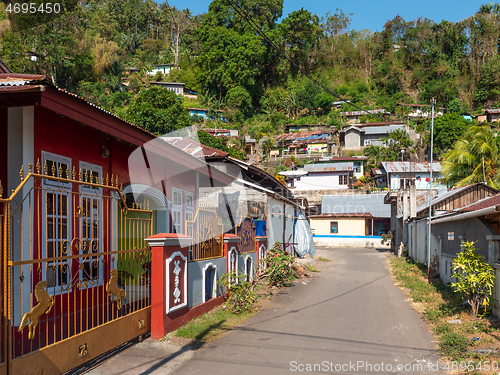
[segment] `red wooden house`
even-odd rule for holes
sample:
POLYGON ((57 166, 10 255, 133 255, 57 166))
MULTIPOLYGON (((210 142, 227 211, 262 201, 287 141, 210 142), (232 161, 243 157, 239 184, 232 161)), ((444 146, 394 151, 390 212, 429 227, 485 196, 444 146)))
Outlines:
POLYGON ((232 178, 136 126, 123 120, 75 95, 54 86, 43 76, 0 73, 0 230, 3 307, 2 337, 7 336, 7 347, 1 338, 0 374, 5 372, 22 373, 27 363, 40 363, 46 373, 61 371, 84 362, 91 351, 93 357, 145 332, 149 327, 149 307, 148 264, 150 258, 144 238, 155 233, 176 232, 185 233, 185 222, 193 218, 200 187, 229 184, 232 178), (62 363, 53 358, 77 351, 80 356, 62 363), (18 332, 24 316, 31 324, 18 332), (27 355, 32 356, 30 361, 20 361, 27 355))

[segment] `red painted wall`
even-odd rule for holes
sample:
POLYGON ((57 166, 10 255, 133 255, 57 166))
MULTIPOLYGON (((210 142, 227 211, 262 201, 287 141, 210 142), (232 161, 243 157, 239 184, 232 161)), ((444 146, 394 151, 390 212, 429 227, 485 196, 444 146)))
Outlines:
MULTIPOLYGON (((129 168, 129 156, 138 148, 115 138, 110 138, 105 134, 90 127, 79 124, 71 120, 62 117, 53 112, 41 107, 35 107, 35 145, 34 156, 41 159, 41 150, 72 158, 72 164, 78 170, 79 161, 83 161, 102 166, 104 177, 107 173, 110 178, 118 175, 120 184, 126 185, 130 183, 129 168), (110 150, 109 159, 102 156, 102 145, 110 150)), ((160 165, 164 167, 164 185, 168 199, 172 200, 172 186, 195 193, 196 185, 196 172, 189 170, 181 164, 182 160, 175 161, 167 160, 149 152, 147 153, 149 164, 160 165)), ((147 185, 151 182, 147 168, 136 168, 133 172, 137 177, 133 179, 147 185)), ((153 186, 161 191, 165 190, 157 178, 153 186)))

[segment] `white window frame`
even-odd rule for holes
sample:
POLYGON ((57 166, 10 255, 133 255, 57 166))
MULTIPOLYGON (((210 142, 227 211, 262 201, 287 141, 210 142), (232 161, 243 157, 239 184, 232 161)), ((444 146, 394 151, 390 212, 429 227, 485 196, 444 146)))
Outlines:
MULTIPOLYGON (((66 198, 66 215, 62 215, 62 219, 66 216, 66 237, 62 238, 57 236, 57 242, 67 240, 67 247, 68 251, 66 255, 70 256, 71 254, 72 222, 72 206, 71 201, 72 183, 68 182, 63 183, 48 179, 42 179, 42 188, 53 190, 55 195, 59 190, 61 193, 56 195, 66 198)), ((42 254, 43 258, 48 258, 47 246, 50 241, 48 238, 48 217, 58 217, 59 215, 48 215, 46 196, 51 193, 45 190, 43 195, 42 216, 43 220, 42 229, 42 254)), ((68 165, 68 170, 71 174, 72 162, 71 158, 43 151, 41 153, 43 166, 48 160, 57 163, 62 163, 68 165)), ((69 292, 69 289, 65 290, 62 289, 62 281, 55 283, 47 286, 47 290, 56 295, 69 292)), ((71 278, 72 268, 71 260, 67 260, 60 263, 61 270, 66 266, 68 271, 66 283, 71 283, 71 278)), ((48 280, 47 270, 52 269, 51 265, 48 261, 46 267, 42 267, 42 276, 43 280, 48 280)), ((56 167, 55 175, 59 177, 59 168, 56 167)), ((51 168, 48 168, 48 175, 52 175, 51 168)), ((54 230, 58 230, 58 225, 56 225, 54 230)))
POLYGON ((188 224, 187 222, 188 220, 192 221, 194 218, 194 193, 187 191, 185 191, 185 214, 186 230, 186 234, 192 237, 193 233, 193 225, 192 223, 188 224))
POLYGON ((183 216, 182 214, 183 210, 182 200, 183 190, 173 187, 172 190, 172 215, 173 233, 183 234, 183 216), (176 200, 176 194, 179 194, 180 196, 178 200, 176 200))
MULTIPOLYGON (((103 235, 103 223, 102 221, 103 215, 102 188, 92 188, 87 185, 80 185, 79 188, 80 197, 79 202, 80 206, 84 208, 83 216, 79 219, 80 239, 82 240, 89 237, 82 238, 84 230, 84 220, 90 218, 85 211, 86 208, 83 202, 84 197, 92 197, 92 201, 96 200, 97 206, 97 213, 93 212, 92 215, 94 216, 92 222, 96 219, 98 225, 97 230, 100 237, 96 239, 92 238, 90 242, 86 246, 90 245, 93 249, 94 241, 97 240, 97 254, 102 253, 103 235)), ((101 166, 81 161, 80 161, 79 166, 83 175, 88 171, 97 172, 98 176, 98 182, 100 183, 103 174, 101 166)), ((98 256, 97 259, 97 263, 99 267, 98 274, 98 283, 95 285, 88 285, 85 288, 82 282, 81 289, 94 287, 103 285, 103 264, 99 263, 98 256)), ((79 270, 80 275, 80 280, 83 282, 85 275, 83 270, 79 270)), ((85 263, 89 263, 88 259, 85 263)))

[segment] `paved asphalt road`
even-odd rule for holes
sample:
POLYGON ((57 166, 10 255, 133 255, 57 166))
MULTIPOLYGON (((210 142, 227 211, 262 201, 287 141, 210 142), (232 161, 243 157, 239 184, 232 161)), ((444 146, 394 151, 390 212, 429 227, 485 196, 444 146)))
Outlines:
POLYGON ((333 261, 318 266, 322 271, 315 279, 306 283, 299 282, 271 301, 243 326, 195 352, 192 358, 177 366, 172 373, 176 375, 265 374, 286 374, 304 372, 313 373, 443 374, 444 370, 435 368, 438 361, 436 346, 427 326, 406 300, 402 291, 393 284, 387 265, 388 253, 370 249, 317 249, 317 254, 333 261))
POLYGON ((129 343, 118 349, 69 373, 73 375, 127 375, 131 374, 154 375, 190 375, 194 374, 215 375, 249 374, 254 375, 304 373, 366 374, 444 374, 442 367, 437 370, 438 355, 427 326, 416 311, 412 310, 402 291, 393 284, 387 265, 388 253, 370 249, 317 249, 316 254, 332 261, 317 263, 321 271, 313 280, 301 281, 269 301, 264 302, 260 312, 249 319, 245 325, 228 333, 218 340, 195 350, 192 345, 167 341, 155 341, 149 338, 141 343, 129 343))

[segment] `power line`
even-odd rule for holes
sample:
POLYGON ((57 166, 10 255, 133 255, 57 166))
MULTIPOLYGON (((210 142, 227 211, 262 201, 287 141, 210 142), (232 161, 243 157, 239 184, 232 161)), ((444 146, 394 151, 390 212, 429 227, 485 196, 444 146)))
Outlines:
POLYGON ((245 10, 238 4, 233 0, 226 0, 229 6, 233 8, 254 30, 257 33, 267 41, 276 51, 296 68, 304 75, 310 80, 319 86, 325 91, 331 95, 360 111, 378 118, 385 121, 385 118, 379 116, 371 113, 349 102, 344 98, 343 98, 326 87, 321 83, 305 71, 285 54, 265 33, 255 22, 245 10))

